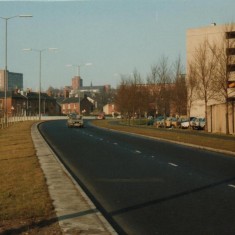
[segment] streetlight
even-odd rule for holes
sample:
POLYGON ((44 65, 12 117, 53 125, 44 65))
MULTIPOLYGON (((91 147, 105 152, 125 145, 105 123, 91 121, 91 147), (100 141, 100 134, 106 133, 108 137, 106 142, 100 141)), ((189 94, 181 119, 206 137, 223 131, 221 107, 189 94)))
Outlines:
MULTIPOLYGON (((65 66, 70 67, 76 67, 77 69, 77 77, 81 78, 80 77, 80 70, 81 66, 90 66, 93 64, 91 63, 87 63, 83 64, 77 64, 79 65, 69 64, 65 66)), ((81 112, 80 105, 80 79, 79 82, 79 88, 78 92, 79 98, 79 116, 81 112)))
POLYGON ((80 64, 82 65, 78 64, 78 65, 71 64, 65 65, 68 67, 76 67, 77 69, 77 76, 80 77, 80 70, 81 66, 90 66, 93 64, 91 63, 86 63, 84 64, 80 64))
POLYGON ((8 81, 8 76, 7 69, 8 65, 7 60, 7 46, 8 46, 7 42, 7 38, 8 30, 7 32, 8 26, 8 20, 19 17, 25 18, 32 17, 32 15, 15 15, 17 16, 7 17, 0 17, 1 19, 5 20, 5 67, 4 84, 4 95, 5 101, 4 114, 5 118, 4 119, 6 124, 7 120, 7 97, 8 81))
POLYGON ((41 120, 41 58, 42 52, 47 51, 54 51, 58 49, 56 48, 52 48, 42 49, 38 49, 26 48, 22 50, 25 51, 31 51, 38 52, 39 54, 39 112, 38 110, 39 114, 39 120, 41 120))

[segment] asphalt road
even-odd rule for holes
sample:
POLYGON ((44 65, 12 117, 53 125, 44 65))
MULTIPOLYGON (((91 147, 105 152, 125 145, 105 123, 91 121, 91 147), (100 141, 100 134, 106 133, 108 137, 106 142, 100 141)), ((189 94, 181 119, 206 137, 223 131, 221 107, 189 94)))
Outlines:
POLYGON ((162 234, 220 235, 235 234, 235 158, 227 155, 185 147, 171 143, 104 130, 94 127, 87 123, 85 128, 67 128, 64 120, 47 122, 40 125, 40 130, 62 160, 95 203, 117 230, 119 234, 141 235, 162 234))

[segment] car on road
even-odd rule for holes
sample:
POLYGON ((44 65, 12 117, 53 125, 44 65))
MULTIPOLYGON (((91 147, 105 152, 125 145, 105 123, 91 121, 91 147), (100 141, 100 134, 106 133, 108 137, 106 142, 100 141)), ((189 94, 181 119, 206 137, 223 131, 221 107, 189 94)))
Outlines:
POLYGON ((84 127, 84 124, 82 115, 78 115, 77 113, 71 113, 68 115, 67 124, 67 125, 69 128, 74 127, 80 127, 80 128, 84 127))

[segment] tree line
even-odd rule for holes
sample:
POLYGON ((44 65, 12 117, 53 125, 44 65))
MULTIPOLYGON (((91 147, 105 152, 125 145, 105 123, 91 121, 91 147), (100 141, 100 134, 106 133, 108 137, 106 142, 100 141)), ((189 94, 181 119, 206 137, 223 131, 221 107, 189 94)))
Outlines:
MULTIPOLYGON (((231 81, 231 72, 235 72, 235 38, 234 23, 226 25, 221 33, 222 37, 218 37, 217 40, 209 41, 207 37, 204 38, 203 42, 198 44, 194 51, 190 61, 187 61, 187 74, 185 75, 180 55, 173 64, 169 63, 168 57, 162 56, 156 65, 152 66, 150 71, 145 80, 140 76, 139 72, 135 69, 132 75, 121 77, 121 81, 117 89, 115 102, 120 112, 130 118, 136 115, 143 115, 146 113, 156 115, 187 115, 190 117, 190 113, 193 103, 199 100, 203 101, 205 110, 204 118, 207 119, 208 107, 209 102, 225 103, 226 107, 225 119, 226 125, 226 133, 229 134, 229 102, 231 102, 231 90, 228 85, 231 81)), ((208 129, 206 119, 206 130, 208 129)))
POLYGON ((170 64, 168 57, 162 56, 157 64, 151 66, 151 69, 145 80, 141 76, 136 68, 131 75, 121 75, 121 81, 116 92, 115 103, 119 111, 129 119, 136 116, 143 116, 147 114, 152 116, 163 115, 167 116, 172 115, 182 116, 187 114, 186 106, 187 98, 187 93, 185 76, 183 73, 183 67, 180 55, 173 64, 170 64))

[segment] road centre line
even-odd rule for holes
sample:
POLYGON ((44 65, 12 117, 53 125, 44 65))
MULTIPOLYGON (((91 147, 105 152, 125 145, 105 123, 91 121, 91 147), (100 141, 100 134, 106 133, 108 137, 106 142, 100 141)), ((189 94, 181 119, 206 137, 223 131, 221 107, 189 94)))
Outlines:
POLYGON ((173 163, 167 163, 170 165, 176 167, 178 167, 178 165, 173 163))

